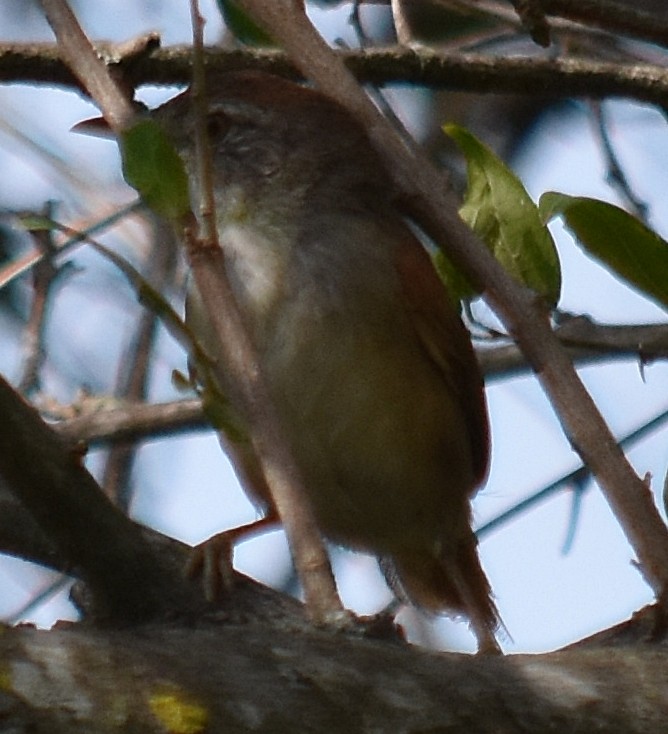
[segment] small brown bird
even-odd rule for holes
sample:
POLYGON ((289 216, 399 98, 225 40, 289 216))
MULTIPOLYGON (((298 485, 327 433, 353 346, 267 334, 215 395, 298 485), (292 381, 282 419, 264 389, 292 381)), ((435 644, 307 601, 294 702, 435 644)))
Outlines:
MULTIPOLYGON (((218 76, 210 81, 208 123, 214 164, 218 231, 226 246, 226 266, 238 304, 258 354, 285 433, 301 470, 319 526, 326 537, 344 546, 375 553, 396 593, 427 612, 464 614, 469 618, 481 651, 499 651, 494 635, 500 621, 477 552, 477 542, 471 527, 470 499, 488 471, 489 435, 483 384, 469 336, 425 250, 394 206, 395 186, 363 129, 342 106, 316 91, 264 73, 246 72, 218 76)), ((193 119, 188 91, 155 111, 183 156, 194 183, 193 119)), ((268 499, 261 473, 247 447, 226 442, 251 499, 266 506, 268 499)), ((192 293, 187 318, 204 343, 213 337, 196 293, 192 293)))

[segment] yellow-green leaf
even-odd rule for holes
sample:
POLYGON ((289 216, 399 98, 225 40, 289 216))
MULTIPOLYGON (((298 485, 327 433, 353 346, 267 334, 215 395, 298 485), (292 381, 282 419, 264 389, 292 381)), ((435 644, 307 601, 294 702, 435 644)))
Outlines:
POLYGON ((455 125, 445 125, 444 130, 455 142, 465 156, 467 163, 468 187, 460 215, 482 239, 505 268, 520 281, 537 292, 551 305, 556 305, 561 291, 561 274, 557 251, 550 233, 540 216, 538 209, 515 174, 486 146, 462 127, 455 125))
POLYGON ((634 216, 614 205, 603 201, 585 197, 575 197, 555 192, 547 192, 541 197, 539 205, 544 222, 559 215, 586 253, 664 307, 668 307, 668 243, 634 216))

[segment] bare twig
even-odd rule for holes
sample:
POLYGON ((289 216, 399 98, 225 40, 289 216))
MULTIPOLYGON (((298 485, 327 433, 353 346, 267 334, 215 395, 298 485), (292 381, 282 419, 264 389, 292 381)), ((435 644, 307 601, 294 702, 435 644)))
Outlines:
MULTIPOLYGON (((614 359, 635 358, 641 363, 647 363, 655 360, 668 358, 668 324, 628 325, 619 326, 597 324, 585 316, 570 318, 558 327, 555 333, 561 344, 566 348, 571 359, 578 364, 614 359)), ((530 369, 526 359, 517 346, 513 343, 486 346, 483 342, 481 347, 477 350, 478 358, 486 377, 495 379, 530 369)))
MULTIPOLYGON (((194 398, 153 405, 130 403, 92 411, 73 418, 65 418, 54 424, 53 428, 70 442, 82 442, 93 445, 146 438, 165 437, 183 432, 209 430, 210 426, 199 399, 194 398)), ((643 362, 668 358, 668 326, 661 324, 622 326, 609 326, 596 324, 585 318, 574 318, 555 333, 573 360, 580 364, 595 361, 634 357, 643 362)), ((479 361, 487 380, 528 371, 530 367, 526 359, 515 344, 479 348, 477 352, 479 361)))
MULTIPOLYGON (((100 232, 118 223, 144 205, 138 201, 123 207, 109 216, 80 231, 70 230, 71 235, 65 242, 58 246, 51 257, 55 259, 63 257, 77 246, 85 242, 90 235, 100 232)), ((0 290, 41 262, 47 256, 42 248, 37 248, 17 259, 0 268, 0 290)))
POLYGON ((621 164, 612 143, 603 107, 598 101, 592 101, 591 105, 596 129, 596 133, 602 147, 607 165, 607 180, 619 193, 632 213, 647 224, 648 205, 639 198, 633 190, 621 164))
POLYGON ((206 417, 200 399, 194 398, 159 404, 130 404, 95 411, 61 421, 53 425, 54 430, 71 442, 82 442, 93 445, 121 441, 138 440, 143 438, 167 436, 177 433, 201 430, 210 430, 211 426, 206 417))
POLYGON ((204 238, 193 237, 195 222, 184 228, 186 251, 197 288, 216 336, 217 375, 221 384, 231 384, 248 425, 250 436, 271 493, 273 504, 281 518, 304 592, 307 608, 314 621, 321 623, 338 623, 348 620, 337 593, 328 557, 307 497, 299 469, 293 458, 271 400, 255 350, 243 324, 225 271, 224 256, 225 241, 218 243, 213 190, 212 156, 208 152, 203 60, 201 53, 201 28, 196 0, 192 0, 195 50, 195 71, 193 79, 193 91, 196 116, 196 144, 204 199, 200 203, 204 232, 204 238))
MULTIPOLYGON (((145 309, 142 314, 134 336, 122 361, 121 368, 123 372, 120 376, 117 394, 121 399, 136 402, 145 400, 148 383, 151 358, 159 321, 157 315, 149 309, 145 309)), ((131 442, 114 444, 107 457, 101 484, 107 495, 127 512, 131 498, 131 490, 129 483, 135 455, 135 445, 131 442)), ((171 280, 176 263, 176 245, 172 228, 164 221, 153 216, 150 253, 148 258, 150 271, 149 280, 161 292, 171 280)))
MULTIPOLYGON (((44 358, 43 341, 46 321, 48 314, 48 307, 55 283, 61 272, 54 264, 53 259, 56 249, 52 240, 52 232, 40 230, 32 234, 43 254, 43 258, 35 267, 32 274, 33 290, 33 296, 30 314, 23 337, 23 349, 24 355, 19 386, 19 391, 25 394, 38 389, 40 384, 39 374, 44 358)), ((44 216, 50 216, 53 205, 48 202, 44 208, 44 216)))
MULTIPOLYGON (((581 58, 499 57, 476 53, 442 53, 431 49, 392 47, 360 51, 341 50, 336 52, 360 81, 379 85, 408 83, 432 88, 481 93, 513 93, 557 99, 576 96, 594 98, 621 96, 647 102, 668 105, 668 71, 660 66, 647 63, 612 63, 581 58)), ((50 44, 0 44, 0 81, 58 84, 68 86, 75 84, 72 73, 57 56, 56 47, 50 44)), ((117 66, 119 74, 137 84, 187 84, 191 78, 192 50, 188 45, 155 50, 135 63, 127 64, 122 59, 117 66)), ((254 68, 297 79, 303 76, 281 51, 261 49, 227 51, 208 48, 206 52, 207 69, 226 71, 254 68)))
POLYGON ((391 6, 395 30, 397 40, 400 45, 409 45, 413 39, 413 35, 411 29, 409 20, 406 13, 405 0, 391 0, 391 6))
POLYGON ((641 40, 659 44, 664 46, 668 45, 668 21, 654 13, 637 9, 628 4, 619 3, 612 0, 542 0, 544 11, 550 15, 555 15, 577 21, 591 26, 600 28, 608 32, 620 34, 641 40))
MULTIPOLYGON (((570 487, 581 485, 592 478, 590 470, 582 464, 574 470, 556 480, 547 486, 535 492, 477 528, 476 533, 481 538, 498 529, 507 523, 515 519, 532 508, 570 487)), ((629 449, 646 438, 652 433, 665 426, 668 421, 668 410, 664 410, 653 418, 619 439, 619 445, 625 449, 629 449)))
POLYGON ((114 82, 94 48, 83 32, 67 3, 63 0, 40 0, 46 16, 58 40, 59 49, 63 59, 78 78, 82 86, 98 104, 112 130, 116 131, 124 129, 134 117, 135 113, 130 101, 125 96, 118 83, 114 82))
MULTIPOLYGON (((607 31, 654 43, 668 44, 668 21, 654 12, 635 8, 629 3, 614 2, 616 0, 540 0, 542 14, 566 18, 607 31)), ((493 11, 496 5, 499 13, 505 14, 504 3, 487 0, 432 0, 450 9, 453 5, 474 13, 478 8, 493 11)), ((364 4, 389 4, 392 0, 360 0, 364 4)), ((422 4, 425 0, 402 0, 406 6, 422 4)))
MULTIPOLYGON (((630 3, 620 3, 613 0, 540 0, 541 7, 535 12, 569 19, 613 33, 621 34, 641 40, 664 45, 668 44, 668 23, 665 18, 659 17, 654 13, 632 7, 630 3)), ((476 6, 492 6, 496 3, 469 0, 470 9, 475 10, 476 6)), ((362 0, 369 4, 387 4, 392 0, 362 0)), ((447 7, 452 7, 452 0, 431 0, 447 7)), ((403 0, 406 5, 419 4, 424 0, 403 0)), ((502 9, 503 3, 497 3, 502 9)))

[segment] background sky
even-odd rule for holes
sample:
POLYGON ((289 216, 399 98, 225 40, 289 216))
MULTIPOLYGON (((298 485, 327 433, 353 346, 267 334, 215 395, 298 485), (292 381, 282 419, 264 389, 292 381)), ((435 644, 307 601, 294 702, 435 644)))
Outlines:
MULTIPOLYGON (((634 610, 651 601, 652 594, 633 565, 633 553, 594 482, 568 487, 493 532, 482 533, 480 553, 509 635, 502 642, 507 651, 546 651, 627 618, 634 610)), ((134 198, 121 180, 115 144, 70 133, 71 125, 96 113, 94 108, 75 94, 47 88, 0 85, 0 211, 39 209, 46 199, 58 201, 57 217, 75 226, 134 198)), ((44 390, 63 402, 71 401, 81 385, 100 395, 110 390, 139 308, 119 273, 93 253, 81 248, 71 259, 76 268, 60 287, 49 322, 44 390)), ((140 451, 134 474, 132 516, 168 534, 194 544, 219 531, 254 519, 254 510, 243 496, 213 434, 205 433, 147 443, 140 451)), ((580 465, 534 377, 491 380, 487 388, 493 435, 493 460, 489 481, 474 502, 476 522, 479 527, 580 465)), ((535 200, 546 190, 617 200, 606 180, 607 168, 585 103, 570 102, 546 112, 511 161, 535 200)), ((650 108, 624 102, 605 103, 612 142, 636 194, 648 204, 651 225, 668 236, 668 211, 665 205, 668 135, 664 118, 650 108)), ((611 324, 665 322, 664 312, 585 257, 558 223, 552 226, 561 257, 564 281, 561 309, 611 324)), ((668 408, 668 367, 661 362, 640 368, 634 359, 584 367, 579 372, 617 436, 622 436, 668 408)), ((148 30, 159 30, 165 45, 189 40, 189 12, 186 0, 167 2, 87 2, 78 4, 79 17, 91 37, 121 40, 148 30)), ((372 558, 333 548, 335 570, 344 602, 362 614, 377 611, 391 599, 372 558)), ((290 560, 282 532, 274 532, 243 544, 236 552, 237 568, 269 584, 291 583, 290 560)), ((13 619, 29 600, 52 584, 54 576, 15 559, 0 558, 0 616, 13 619)), ((19 337, 30 293, 27 280, 14 289, 11 304, 0 300, 0 371, 14 381, 19 377, 19 337)), ((474 642, 464 623, 443 619, 429 619, 409 608, 400 613, 412 639, 441 648, 471 650, 474 642)), ((51 40, 50 30, 27 2, 0 3, 0 40, 51 40)), ((179 397, 171 382, 172 369, 185 369, 185 355, 165 334, 161 335, 152 376, 151 399, 166 400, 179 397)), ((657 431, 628 453, 639 474, 650 472, 658 499, 666 470, 666 430, 657 431)), ((133 222, 102 239, 136 261, 145 256, 143 229, 133 222)), ((424 95, 398 92, 391 95, 417 135, 426 135, 424 95)), ((30 618, 45 626, 73 614, 64 590, 47 604, 30 609, 30 618)), ((313 12, 329 38, 352 37, 346 25, 347 10, 313 12)), ((216 41, 223 27, 212 2, 202 2, 208 41, 216 41)), ((147 90, 142 97, 154 105, 175 90, 147 90)), ((93 471, 101 466, 102 453, 93 451, 87 459, 93 471)), ((493 319, 483 305, 475 308, 482 321, 493 319)))

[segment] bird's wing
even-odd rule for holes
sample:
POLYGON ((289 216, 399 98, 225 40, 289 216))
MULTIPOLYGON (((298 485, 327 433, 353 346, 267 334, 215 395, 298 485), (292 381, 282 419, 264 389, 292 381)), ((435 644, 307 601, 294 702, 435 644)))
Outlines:
POLYGON ((395 263, 408 313, 422 345, 438 368, 456 396, 466 420, 470 438, 476 484, 472 491, 483 481, 487 473, 489 460, 489 428, 483 382, 469 334, 436 271, 426 250, 410 232, 397 248, 395 263))

